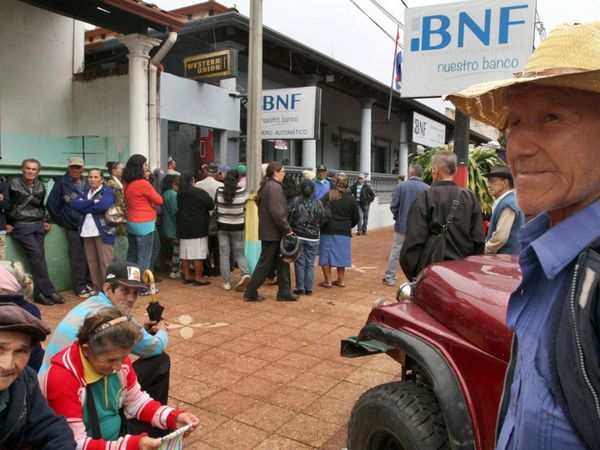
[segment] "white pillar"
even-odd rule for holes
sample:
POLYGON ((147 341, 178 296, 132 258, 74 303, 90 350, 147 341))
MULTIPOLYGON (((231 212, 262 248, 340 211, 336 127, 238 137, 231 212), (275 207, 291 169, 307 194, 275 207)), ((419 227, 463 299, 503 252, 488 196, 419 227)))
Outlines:
POLYGON ((149 159, 149 147, 148 100, 148 69, 149 51, 154 47, 160 44, 160 40, 151 38, 140 34, 131 34, 118 39, 126 45, 129 51, 128 55, 129 63, 129 155, 137 154, 141 154, 149 159))
POLYGON ((372 125, 371 121, 372 113, 372 106, 375 101, 371 98, 364 98, 360 100, 362 109, 361 118, 360 156, 360 171, 366 173, 368 179, 370 179, 371 167, 371 157, 372 125))
POLYGON ((316 166, 316 158, 317 140, 304 140, 302 146, 302 166, 310 169, 311 170, 315 170, 316 166))
POLYGON ((219 160, 221 165, 229 164, 228 157, 227 146, 228 148, 228 134, 227 130, 220 130, 219 135, 219 160))
POLYGON ((400 125, 400 140, 399 163, 399 175, 407 176, 408 168, 408 122, 405 120, 403 120, 400 125))

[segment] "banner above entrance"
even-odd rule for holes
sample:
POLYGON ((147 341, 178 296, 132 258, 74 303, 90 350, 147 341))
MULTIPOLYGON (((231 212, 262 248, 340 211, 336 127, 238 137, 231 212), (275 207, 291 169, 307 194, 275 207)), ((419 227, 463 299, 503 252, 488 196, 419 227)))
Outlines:
POLYGON ((262 115, 262 139, 271 140, 290 139, 318 139, 320 130, 321 100, 321 89, 316 87, 304 87, 300 88, 269 90, 263 90, 262 115))

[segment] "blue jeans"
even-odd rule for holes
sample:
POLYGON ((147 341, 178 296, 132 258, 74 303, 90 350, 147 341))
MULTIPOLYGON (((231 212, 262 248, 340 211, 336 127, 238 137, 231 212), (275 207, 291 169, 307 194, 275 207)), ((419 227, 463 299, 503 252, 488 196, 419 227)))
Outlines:
POLYGON ((299 240, 300 248, 300 252, 298 257, 294 263, 295 267, 296 281, 296 289, 311 292, 313 291, 314 277, 314 261, 319 249, 319 241, 308 241, 301 239, 299 240))
POLYGON ((247 260, 244 253, 245 247, 244 231, 226 231, 218 230, 218 236, 220 259, 220 270, 223 278, 223 282, 231 282, 231 264, 230 253, 232 249, 233 258, 237 263, 242 276, 250 274, 247 260))
POLYGON ((127 235, 128 241, 128 246, 127 259, 129 262, 133 262, 139 265, 142 273, 147 269, 150 269, 152 257, 154 240, 154 232, 142 236, 130 234, 127 235))
POLYGON ((365 206, 361 206, 361 202, 356 202, 357 207, 359 214, 359 218, 357 228, 357 232, 363 233, 367 233, 367 228, 369 215, 370 205, 368 202, 365 206))

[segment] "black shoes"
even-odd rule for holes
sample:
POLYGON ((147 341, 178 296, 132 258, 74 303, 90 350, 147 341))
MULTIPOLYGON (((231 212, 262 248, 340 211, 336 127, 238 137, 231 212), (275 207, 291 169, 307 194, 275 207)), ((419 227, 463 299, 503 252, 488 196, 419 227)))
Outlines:
POLYGON ((247 301, 261 301, 265 300, 265 297, 260 295, 255 296, 257 297, 244 297, 244 300, 247 301))
POLYGON ((302 289, 295 289, 293 292, 294 294, 299 295, 304 295, 305 293, 306 292, 302 289))
POLYGON ((277 296, 277 301, 296 301, 300 298, 299 297, 298 295, 294 293, 290 293, 289 295, 285 296, 277 296))
POLYGON ((64 298, 57 293, 53 293, 49 296, 46 296, 41 293, 40 293, 34 298, 34 302, 40 304, 47 306, 50 306, 56 304, 62 304, 65 302, 64 298))

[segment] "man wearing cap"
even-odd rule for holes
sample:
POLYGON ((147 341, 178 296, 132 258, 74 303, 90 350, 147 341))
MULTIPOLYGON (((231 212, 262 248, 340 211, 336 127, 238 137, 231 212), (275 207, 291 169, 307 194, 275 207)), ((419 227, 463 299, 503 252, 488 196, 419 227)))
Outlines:
POLYGON ((218 172, 215 178, 217 179, 217 181, 223 182, 227 172, 231 170, 231 167, 226 164, 225 164, 220 167, 219 166, 218 172))
MULTIPOLYGON (((108 266, 102 291, 71 309, 54 330, 47 347, 42 366, 39 371, 41 376, 49 367, 51 358, 56 354, 73 343, 77 338, 78 330, 87 316, 98 311, 103 308, 117 306, 129 314, 138 297, 138 291, 145 286, 142 282, 142 274, 139 265, 125 261, 119 261, 108 266)), ((142 333, 142 339, 132 348, 132 353, 140 357, 134 364, 141 385, 151 396, 165 405, 168 398, 170 362, 169 356, 165 352, 168 343, 167 322, 162 319, 159 323, 149 322, 140 326, 142 333)))
POLYGON ((327 167, 324 165, 319 165, 317 168, 316 177, 313 181, 315 186, 314 195, 317 200, 321 199, 325 194, 329 192, 331 188, 331 184, 327 177, 328 172, 327 171, 327 167))
POLYGON ((174 175, 182 175, 176 169, 176 160, 171 156, 170 155, 167 159, 167 174, 174 175))
POLYGON ((86 196, 89 186, 86 179, 82 176, 84 169, 84 160, 80 157, 73 157, 68 159, 68 165, 67 172, 61 177, 57 179, 49 195, 46 208, 54 223, 64 228, 67 239, 70 269, 71 284, 75 294, 82 298, 87 298, 94 293, 82 241, 80 235, 81 213, 72 208, 71 204, 74 199, 86 196))
POLYGON ((397 272, 400 267, 399 259, 401 250, 405 237, 409 210, 417 197, 423 192, 429 189, 429 185, 422 181, 423 167, 417 164, 411 164, 408 170, 408 180, 397 185, 392 195, 392 200, 390 205, 390 209, 394 217, 394 227, 395 235, 383 280, 384 284, 391 286, 395 285, 397 278, 397 272))
MULTIPOLYGON (((213 200, 216 200, 216 193, 218 188, 224 186, 223 183, 216 179, 220 170, 215 163, 212 162, 207 165, 207 176, 203 179, 195 183, 195 187, 198 187, 206 191, 213 200)), ((220 273, 219 246, 217 236, 209 236, 209 256, 204 265, 204 274, 211 276, 218 276, 220 273)), ((216 213, 216 209, 213 209, 210 213, 211 215, 216 213)), ((225 167, 221 167, 222 170, 225 167)))
POLYGON ((416 198, 409 210, 406 228, 406 233, 400 256, 400 264, 407 278, 412 280, 428 264, 445 260, 459 260, 471 255, 484 253, 484 236, 481 210, 479 202, 474 192, 457 186, 453 179, 457 169, 456 153, 441 151, 433 155, 431 171, 433 182, 430 189, 423 192, 416 198), (444 233, 443 255, 435 254, 437 237, 444 233), (442 259, 436 259, 439 255, 442 259))
POLYGON ((206 177, 195 183, 195 187, 201 188, 206 191, 213 200, 215 199, 216 192, 218 188, 223 186, 223 183, 219 181, 215 178, 219 171, 219 167, 214 163, 212 162, 207 165, 206 170, 207 174, 206 177))
POLYGON ((46 233, 50 231, 51 225, 47 222, 44 204, 46 189, 38 177, 41 167, 39 161, 35 159, 24 159, 21 165, 22 174, 11 179, 9 183, 9 192, 10 204, 8 214, 8 220, 13 229, 12 236, 24 249, 34 283, 34 301, 44 305, 62 304, 65 300, 56 291, 49 277, 45 255, 44 242, 46 233))
POLYGON ((13 303, 0 304, 0 449, 15 449, 26 448, 59 450, 76 448, 73 434, 64 417, 57 416, 47 403, 40 390, 35 371, 27 366, 33 344, 43 341, 50 332, 49 327, 43 322, 13 303))
POLYGON ((600 148, 600 22, 560 26, 544 39, 529 59, 523 71, 511 79, 480 84, 447 96, 457 108, 476 119, 505 132, 507 139, 506 156, 515 181, 517 205, 527 215, 538 214, 520 230, 521 253, 519 260, 523 280, 509 300, 507 310, 507 324, 514 333, 512 353, 499 415, 497 449, 600 449, 600 417, 599 413, 600 383, 599 281, 600 277, 600 173, 597 162, 600 148))
POLYGON ((367 235, 367 230, 370 205, 374 200, 375 195, 372 189, 366 182, 366 173, 360 173, 357 178, 357 180, 350 188, 351 192, 355 199, 357 208, 359 212, 359 219, 357 227, 357 235, 367 235))
POLYGON ((504 165, 493 166, 490 172, 484 175, 487 179, 488 190, 495 200, 492 208, 492 212, 485 245, 485 254, 520 254, 520 244, 518 240, 517 233, 525 223, 525 219, 524 214, 517 208, 513 178, 509 167, 504 165))
POLYGON ((238 170, 239 178, 238 183, 238 187, 246 188, 247 181, 246 174, 247 169, 245 164, 239 163, 236 167, 237 172, 238 170))

